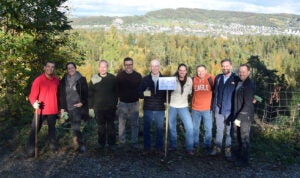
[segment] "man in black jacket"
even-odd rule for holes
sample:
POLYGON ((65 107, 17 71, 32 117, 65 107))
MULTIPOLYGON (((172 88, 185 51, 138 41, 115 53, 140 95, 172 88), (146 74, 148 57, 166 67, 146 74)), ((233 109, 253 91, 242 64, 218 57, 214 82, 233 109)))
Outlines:
POLYGON ((250 67, 246 64, 242 64, 239 68, 239 75, 240 81, 239 81, 235 90, 234 101, 234 115, 235 137, 237 140, 237 159, 235 165, 240 167, 248 166, 249 162, 250 133, 251 123, 254 118, 254 106, 253 102, 255 90, 255 85, 249 77, 250 73, 250 67))
POLYGON ((160 69, 160 62, 155 59, 150 62, 150 70, 151 70, 150 74, 146 76, 142 79, 141 84, 139 88, 139 97, 144 99, 143 111, 144 111, 143 123, 144 129, 144 149, 145 153, 149 152, 151 148, 151 125, 153 119, 156 126, 156 142, 155 146, 157 153, 162 152, 163 146, 163 140, 164 134, 163 136, 164 126, 165 108, 164 104, 166 99, 166 91, 159 89, 158 83, 159 77, 163 77, 162 76, 159 71, 160 69))
POLYGON ((68 112, 69 117, 71 125, 73 132, 73 145, 75 150, 81 152, 85 152, 85 147, 81 138, 81 133, 80 129, 81 119, 85 120, 88 114, 88 87, 87 83, 86 78, 81 75, 76 69, 76 65, 72 62, 68 62, 66 66, 67 72, 61 80, 60 82, 59 97, 59 105, 61 116, 63 116, 64 112, 68 112))

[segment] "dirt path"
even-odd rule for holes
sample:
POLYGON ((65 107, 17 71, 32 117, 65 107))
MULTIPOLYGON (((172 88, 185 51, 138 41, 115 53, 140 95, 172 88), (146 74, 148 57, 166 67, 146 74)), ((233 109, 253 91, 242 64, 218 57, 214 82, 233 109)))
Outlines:
POLYGON ((183 150, 168 154, 167 159, 162 155, 158 155, 154 153, 147 155, 143 155, 141 150, 134 150, 127 147, 125 148, 116 148, 116 150, 110 150, 106 149, 100 150, 95 150, 91 148, 84 154, 75 154, 71 148, 60 148, 57 153, 51 153, 45 149, 41 151, 39 158, 26 158, 23 148, 15 149, 7 149, 1 148, 0 155, 0 177, 300 177, 300 165, 286 165, 274 164, 258 160, 251 160, 251 167, 243 168, 235 168, 232 163, 225 161, 222 156, 213 157, 198 153, 194 156, 190 156, 183 154, 183 150))

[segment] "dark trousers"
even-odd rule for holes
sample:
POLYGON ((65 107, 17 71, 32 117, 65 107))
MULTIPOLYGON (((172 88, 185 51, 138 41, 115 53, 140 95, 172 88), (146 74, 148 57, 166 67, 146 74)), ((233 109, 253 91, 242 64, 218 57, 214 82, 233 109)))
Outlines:
POLYGON ((81 112, 81 108, 75 108, 71 110, 68 110, 69 117, 71 124, 72 131, 73 137, 77 137, 80 138, 81 136, 80 127, 82 115, 81 112))
POLYGON ((106 142, 106 137, 108 145, 115 145, 116 139, 116 134, 114 122, 116 114, 116 110, 114 109, 109 109, 105 110, 97 110, 96 113, 96 119, 98 127, 98 141, 100 145, 105 146, 106 142))
MULTIPOLYGON (((54 144, 55 142, 55 126, 57 117, 56 113, 55 115, 38 115, 38 132, 40 131, 42 124, 44 120, 47 120, 48 126, 48 136, 50 143, 54 144)), ((35 114, 34 117, 32 121, 31 127, 31 131, 29 137, 29 145, 30 147, 34 147, 35 143, 35 124, 36 126, 35 118, 35 114)))
POLYGON ((237 159, 248 163, 249 162, 250 148, 250 133, 252 118, 249 117, 249 116, 242 119, 241 120, 240 127, 235 126, 235 137, 237 142, 236 149, 236 153, 237 159))
POLYGON ((75 108, 71 110, 68 110, 69 118, 71 123, 72 133, 73 137, 77 137, 79 142, 82 143, 82 139, 81 137, 82 135, 80 129, 81 120, 82 116, 82 111, 81 113, 82 108, 75 108))

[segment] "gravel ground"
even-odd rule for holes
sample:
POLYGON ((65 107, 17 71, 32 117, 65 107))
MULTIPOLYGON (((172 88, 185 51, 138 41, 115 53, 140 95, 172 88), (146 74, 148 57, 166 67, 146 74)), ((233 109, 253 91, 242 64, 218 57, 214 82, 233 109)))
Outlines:
POLYGON ((193 157, 185 154, 183 149, 170 153, 165 157, 163 153, 158 154, 154 152, 146 155, 142 154, 142 149, 133 149, 127 146, 122 148, 116 148, 112 150, 105 148, 101 150, 96 150, 90 147, 84 154, 77 154, 70 148, 61 148, 55 153, 48 151, 47 148, 42 149, 38 158, 27 158, 23 148, 12 150, 1 148, 0 155, 0 177, 300 177, 300 166, 296 164, 290 165, 283 165, 260 160, 251 159, 251 165, 246 168, 238 168, 233 166, 233 163, 225 161, 222 156, 217 156, 213 157, 206 155, 201 152, 197 152, 193 157))

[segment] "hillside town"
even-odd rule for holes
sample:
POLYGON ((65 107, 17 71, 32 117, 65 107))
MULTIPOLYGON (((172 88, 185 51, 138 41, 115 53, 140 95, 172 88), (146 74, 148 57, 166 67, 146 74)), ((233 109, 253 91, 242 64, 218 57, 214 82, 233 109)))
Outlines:
POLYGON ((247 25, 239 24, 235 23, 225 24, 201 23, 193 21, 191 22, 183 22, 177 21, 168 22, 167 25, 150 24, 144 23, 139 23, 125 24, 121 18, 115 18, 110 25, 105 25, 101 24, 95 25, 73 25, 72 27, 75 29, 89 29, 110 30, 111 26, 115 26, 119 30, 128 33, 149 33, 151 34, 156 33, 179 34, 190 35, 203 36, 238 35, 291 35, 300 36, 300 29, 294 28, 290 28, 286 29, 282 28, 265 26, 247 25))

